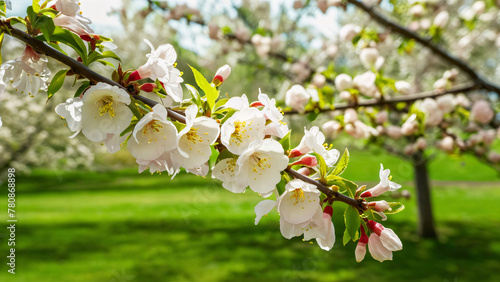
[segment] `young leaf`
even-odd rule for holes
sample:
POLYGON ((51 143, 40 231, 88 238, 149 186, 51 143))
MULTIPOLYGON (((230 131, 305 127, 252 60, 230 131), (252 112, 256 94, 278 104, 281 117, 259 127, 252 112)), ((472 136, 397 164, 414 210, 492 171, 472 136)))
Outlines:
POLYGON ((42 16, 36 21, 35 26, 36 28, 40 29, 44 37, 47 42, 51 42, 50 41, 51 36, 55 29, 55 26, 53 21, 51 17, 46 16, 42 16))
POLYGON ((336 185, 347 190, 348 193, 350 197, 354 197, 356 192, 356 190, 358 187, 358 185, 351 181, 338 176, 331 174, 333 175, 329 175, 326 179, 326 185, 329 186, 336 185))
POLYGON ((0 64, 2 64, 2 56, 1 49, 3 48, 1 48, 3 44, 4 35, 3 31, 1 32, 0 33, 0 64))
POLYGON ((86 82, 83 82, 76 92, 74 96, 75 97, 77 97, 81 95, 85 89, 86 89, 90 86, 90 82, 88 81, 84 81, 86 82))
POLYGON ((207 102, 211 110, 212 110, 219 95, 219 93, 217 89, 209 83, 203 75, 197 70, 191 66, 190 67, 193 72, 197 85, 204 91, 207 102))
POLYGON ((350 237, 348 232, 346 228, 343 235, 343 245, 345 246, 351 239, 351 237, 350 237))
POLYGON ((345 223, 346 227, 346 231, 351 239, 354 241, 358 240, 359 234, 360 222, 360 218, 359 213, 357 209, 351 206, 347 206, 347 207, 344 214, 345 223))
POLYGON ((314 154, 316 157, 319 165, 320 171, 319 171, 320 173, 321 181, 325 180, 325 178, 327 171, 327 167, 326 163, 324 159, 320 154, 314 153, 314 154))
POLYGON ((346 169, 349 162, 349 153, 347 148, 346 148, 343 155, 342 156, 337 165, 331 174, 336 175, 341 175, 345 170, 346 169))
POLYGON ((63 84, 66 76, 66 73, 70 70, 61 70, 54 76, 47 90, 48 100, 58 91, 59 91, 63 84))
POLYGON ((398 202, 388 202, 391 208, 390 212, 389 210, 384 211, 385 214, 393 214, 401 212, 405 207, 404 205, 398 202))
POLYGON ((291 133, 291 130, 278 142, 282 145, 285 152, 289 150, 290 150, 291 145, 291 141, 290 137, 291 133))

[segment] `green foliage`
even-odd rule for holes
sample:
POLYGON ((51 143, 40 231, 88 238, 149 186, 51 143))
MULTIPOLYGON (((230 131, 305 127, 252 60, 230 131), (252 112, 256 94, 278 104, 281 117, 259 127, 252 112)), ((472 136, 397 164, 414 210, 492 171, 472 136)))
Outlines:
POLYGON ((400 212, 405 209, 405 206, 399 202, 389 202, 389 204, 391 208, 391 210, 384 211, 385 214, 395 214, 400 212))
POLYGON ((85 89, 86 89, 90 86, 90 82, 88 81, 84 81, 77 90, 74 96, 75 97, 77 97, 81 95, 85 89))
MULTIPOLYGON (((59 42, 69 46, 79 55, 82 60, 82 64, 88 65, 87 50, 86 44, 84 42, 79 36, 67 30, 56 26, 53 33, 50 36, 50 40, 59 42)), ((46 40, 44 36, 39 36, 35 38, 44 41, 46 40)))
POLYGON ((349 197, 354 198, 356 190, 358 187, 358 185, 351 181, 336 175, 331 175, 327 176, 326 180, 326 184, 327 186, 331 186, 335 185, 339 187, 339 192, 343 193, 347 192, 349 196, 349 197))
POLYGON ((284 151, 287 152, 291 147, 291 138, 290 140, 292 130, 288 130, 290 131, 278 142, 283 146, 284 151))
POLYGON ((197 85, 204 91, 210 110, 213 110, 216 101, 219 95, 219 91, 207 81, 205 77, 197 70, 194 67, 190 66, 191 69, 194 75, 197 85))
POLYGON ((357 241, 359 237, 360 219, 359 213, 357 209, 351 206, 347 206, 344 215, 345 226, 346 226, 344 235, 343 240, 343 244, 346 245, 350 238, 353 241, 357 241))
POLYGON ((321 155, 314 152, 314 154, 316 157, 319 167, 320 178, 320 182, 325 183, 325 178, 327 174, 327 167, 326 163, 324 159, 321 155))
POLYGON ((347 148, 346 148, 342 156, 338 162, 336 167, 335 168, 330 174, 336 175, 340 175, 344 172, 348 165, 349 161, 349 152, 347 148))
POLYGON ((59 91, 63 84, 66 77, 66 75, 69 70, 60 70, 60 71, 56 73, 47 89, 47 97, 48 95, 47 101, 58 91, 59 91))

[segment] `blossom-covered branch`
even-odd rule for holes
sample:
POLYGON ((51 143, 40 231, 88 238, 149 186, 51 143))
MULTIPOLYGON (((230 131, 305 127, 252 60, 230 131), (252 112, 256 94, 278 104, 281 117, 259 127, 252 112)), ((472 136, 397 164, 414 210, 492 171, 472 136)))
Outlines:
POLYGON ((373 8, 368 6, 361 1, 353 0, 347 0, 347 2, 356 6, 369 15, 375 21, 391 30, 391 31, 399 34, 406 38, 412 39, 429 49, 435 54, 442 58, 442 59, 455 66, 467 74, 469 77, 483 88, 500 94, 500 86, 497 85, 485 79, 475 70, 464 61, 453 55, 443 48, 433 42, 432 38, 425 38, 414 32, 388 19, 373 8))

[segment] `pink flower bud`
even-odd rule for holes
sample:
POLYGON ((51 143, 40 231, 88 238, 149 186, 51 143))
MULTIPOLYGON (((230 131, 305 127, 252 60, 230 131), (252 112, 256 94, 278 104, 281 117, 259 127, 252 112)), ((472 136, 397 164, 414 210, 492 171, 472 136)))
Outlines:
POLYGON ((313 78, 312 80, 312 84, 318 88, 322 88, 325 85, 326 81, 326 80, 325 76, 319 73, 316 73, 313 78))
POLYGON ((137 70, 133 72, 129 75, 128 82, 134 81, 142 79, 142 78, 137 70))
POLYGON ((303 8, 303 4, 301 0, 295 0, 293 6, 294 9, 297 10, 303 8))
POLYGON ((366 254, 366 245, 369 241, 369 239, 364 230, 363 226, 360 227, 361 230, 360 231, 361 235, 356 248, 355 253, 355 257, 357 262, 361 262, 364 258, 366 254))
POLYGON ((412 15, 414 17, 421 17, 423 14, 425 10, 423 6, 419 4, 412 6, 409 11, 410 15, 412 15))
POLYGON ((209 38, 216 40, 219 39, 219 33, 220 29, 218 25, 214 23, 210 23, 208 24, 209 38))
POLYGON ((142 84, 140 87, 141 90, 147 92, 152 92, 156 86, 156 84, 152 83, 144 83, 146 84, 142 84))
POLYGON ((332 120, 323 124, 321 128, 322 128, 322 132, 327 136, 329 137, 333 137, 338 133, 341 128, 341 124, 338 121, 332 120))
POLYGON ((289 155, 289 158, 294 158, 302 155, 305 154, 301 152, 297 149, 293 149, 293 151, 292 149, 289 155))
POLYGON ((352 109, 346 109, 344 115, 344 123, 353 123, 358 120, 358 116, 356 110, 352 109))
POLYGON ((470 114, 470 119, 477 122, 484 124, 488 123, 493 119, 494 115, 494 113, 490 105, 487 101, 481 100, 478 101, 473 104, 470 114))
POLYGON ((303 165, 309 167, 315 167, 318 163, 316 157, 311 155, 305 155, 301 159, 291 164, 294 165, 303 165))
POLYGON ((297 84, 295 85, 294 85, 286 92, 285 97, 285 101, 286 105, 299 112, 304 112, 305 110, 305 106, 308 104, 311 97, 309 93, 307 92, 303 86, 297 84))
POLYGON ((388 112, 386 111, 382 111, 378 113, 377 113, 376 117, 376 121, 378 124, 382 124, 386 122, 387 122, 388 118, 388 112))
POLYGON ((328 5, 326 0, 317 0, 317 5, 320 10, 325 14, 328 8, 328 5))
POLYGON ((331 217, 333 213, 333 209, 332 206, 328 205, 324 207, 323 212, 324 213, 328 214, 331 217))
POLYGON ((374 209, 379 212, 383 212, 387 210, 391 210, 391 208, 388 202, 384 200, 380 201, 377 201, 368 203, 368 205, 369 207, 374 209))
POLYGON ((352 97, 351 93, 348 91, 343 91, 339 93, 339 95, 340 99, 345 100, 347 101, 351 99, 352 97))
POLYGON ((231 70, 230 66, 226 64, 218 69, 212 81, 212 82, 215 86, 219 86, 221 85, 223 81, 227 79, 231 72, 231 70))
POLYGON ((386 134, 390 137, 394 139, 398 139, 402 137, 402 131, 400 127, 392 125, 389 125, 386 130, 386 134))
POLYGON ((305 167, 303 167, 298 170, 296 171, 299 173, 306 176, 309 176, 311 172, 309 168, 305 167))

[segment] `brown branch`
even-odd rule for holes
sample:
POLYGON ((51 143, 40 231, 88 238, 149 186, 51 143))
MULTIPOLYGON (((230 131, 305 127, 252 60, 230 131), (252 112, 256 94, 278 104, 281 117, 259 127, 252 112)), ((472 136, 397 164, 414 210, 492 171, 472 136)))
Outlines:
POLYGON ((347 0, 347 2, 354 5, 368 14, 372 19, 396 33, 406 38, 412 39, 421 44, 432 51, 444 60, 457 67, 468 75, 473 80, 483 88, 500 94, 500 86, 499 86, 488 81, 484 78, 475 70, 466 63, 466 62, 451 54, 446 50, 432 42, 432 38, 425 38, 414 32, 388 19, 383 15, 360 1, 354 0, 347 0))
POLYGON ((349 197, 345 195, 331 189, 327 187, 321 183, 311 178, 301 174, 298 172, 288 167, 285 171, 292 175, 294 177, 303 181, 314 185, 323 193, 329 197, 333 198, 334 201, 340 201, 352 206, 357 209, 362 213, 367 209, 366 205, 364 200, 357 200, 349 197))
MULTIPOLYGON (((1 24, 0 29, 7 29, 10 35, 30 46, 38 53, 44 54, 55 59, 60 62, 70 67, 73 73, 83 76, 93 82, 100 82, 119 87, 130 93, 124 86, 114 81, 95 72, 80 62, 60 52, 42 41, 38 40, 26 33, 9 25, 9 24, 3 21, 0 21, 1 24)), ((168 116, 173 119, 177 120, 181 122, 185 121, 185 117, 168 108, 167 107, 168 116)), ((131 95, 134 99, 140 100, 146 103, 145 101, 150 100, 148 102, 157 103, 153 101, 138 95, 131 95)), ((153 106, 156 104, 147 104, 153 106)))
POLYGON ((332 107, 319 109, 314 109, 308 110, 304 112, 299 112, 295 110, 285 110, 283 114, 289 115, 300 114, 304 114, 316 112, 327 112, 337 110, 343 110, 347 109, 352 108, 356 109, 362 107, 380 107, 388 105, 392 105, 400 103, 407 103, 428 98, 436 98, 443 95, 452 94, 454 95, 479 89, 481 88, 481 85, 474 83, 472 84, 465 84, 454 87, 447 90, 436 90, 430 91, 409 95, 395 97, 382 99, 372 99, 364 100, 358 103, 354 104, 349 104, 345 103, 333 105, 332 107))
MULTIPOLYGON (((111 85, 120 87, 128 92, 126 88, 118 83, 103 76, 93 71, 86 66, 79 62, 62 53, 41 41, 36 39, 24 32, 2 22, 4 28, 8 28, 10 31, 12 36, 20 40, 33 48, 36 52, 44 54, 55 59, 71 68, 75 74, 81 75, 94 82, 103 82, 111 85)), ((362 200, 358 201, 354 199, 332 190, 315 180, 301 174, 287 167, 286 171, 296 178, 297 178, 317 186, 319 190, 336 201, 340 201, 350 205, 356 208, 361 212, 367 209, 362 200)), ((180 122, 185 123, 185 117, 178 113, 168 108, 167 108, 169 117, 177 120, 180 122)), ((136 95, 130 95, 134 98, 141 101, 151 107, 155 106, 158 103, 145 97, 136 95)))

